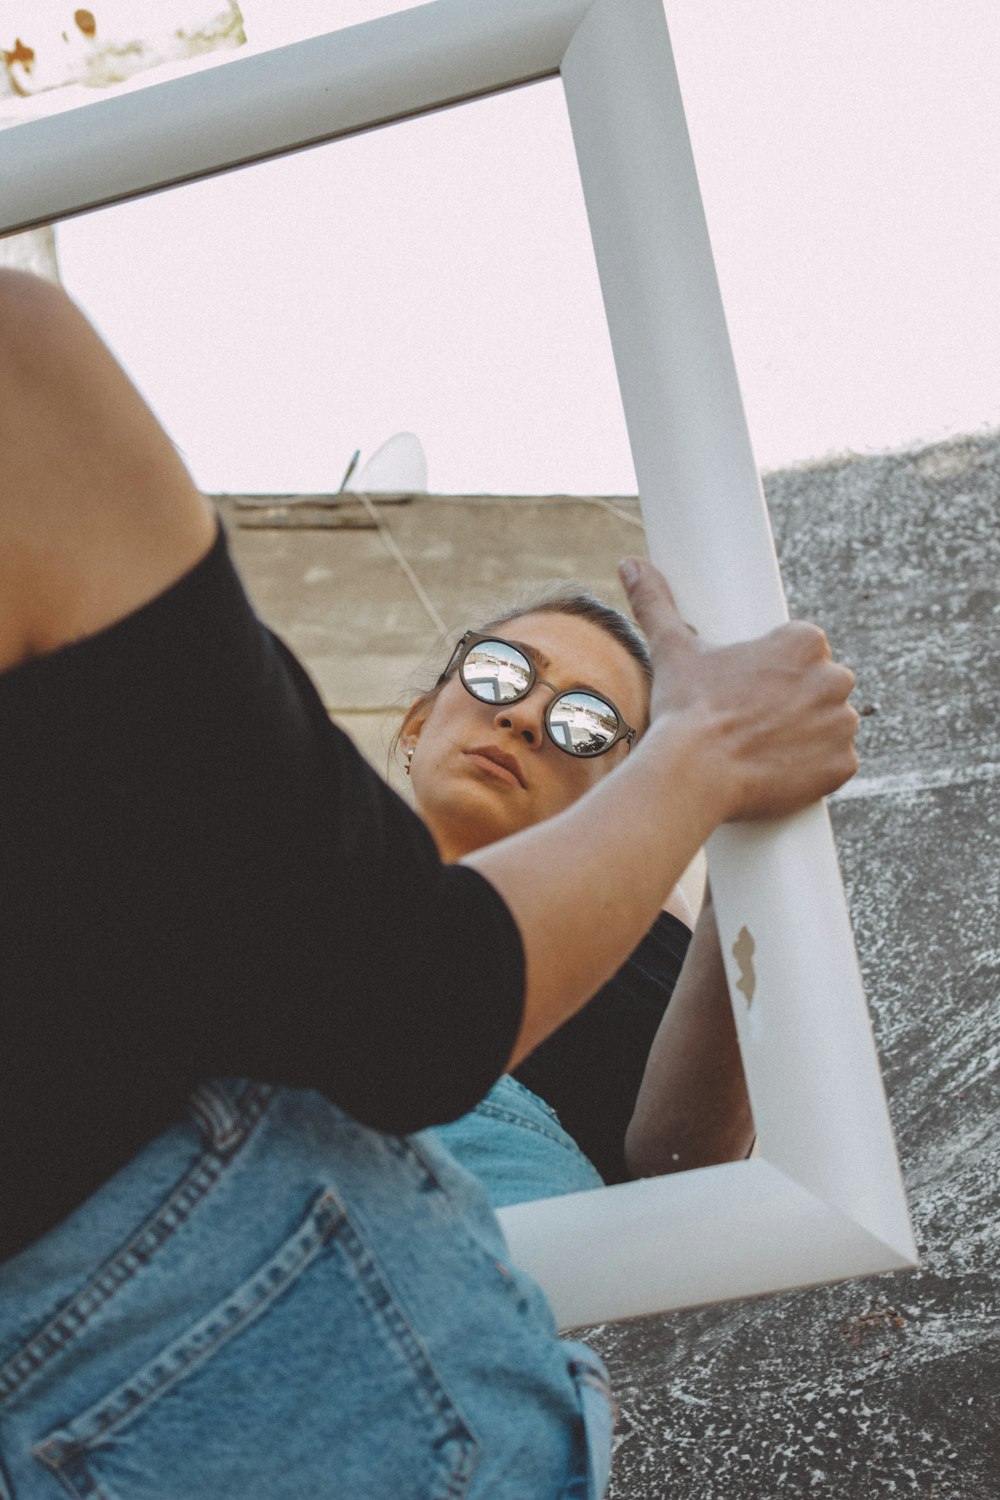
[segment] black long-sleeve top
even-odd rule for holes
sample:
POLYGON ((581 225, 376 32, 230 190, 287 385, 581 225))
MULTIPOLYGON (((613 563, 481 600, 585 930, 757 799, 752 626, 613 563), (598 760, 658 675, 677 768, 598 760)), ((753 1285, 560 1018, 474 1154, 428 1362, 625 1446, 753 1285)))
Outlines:
POLYGON ((361 1122, 402 1134, 458 1116, 480 1099, 505 1066, 521 1022, 524 954, 513 916, 489 883, 468 867, 442 865, 423 822, 378 777, 328 717, 306 673, 250 609, 220 533, 207 558, 159 598, 101 633, 0 675, 0 1260, 56 1224, 164 1128, 184 1116, 189 1092, 205 1077, 246 1075, 281 1085, 318 1089, 361 1122))

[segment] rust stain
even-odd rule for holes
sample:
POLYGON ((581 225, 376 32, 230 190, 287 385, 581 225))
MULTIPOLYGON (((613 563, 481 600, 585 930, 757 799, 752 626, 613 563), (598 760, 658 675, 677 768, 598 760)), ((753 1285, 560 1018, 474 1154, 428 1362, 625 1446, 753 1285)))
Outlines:
POLYGON ((82 33, 87 36, 94 36, 96 33, 96 19, 93 13, 85 9, 77 9, 74 14, 74 19, 76 24, 82 33))
POLYGON ((3 55, 8 67, 21 63, 28 72, 35 59, 35 51, 25 44, 17 37, 13 51, 4 50, 3 55))
POLYGON ((745 924, 741 929, 732 948, 732 953, 740 968, 740 976, 736 986, 744 994, 748 1008, 752 1003, 756 988, 756 976, 752 960, 756 947, 755 940, 745 924))

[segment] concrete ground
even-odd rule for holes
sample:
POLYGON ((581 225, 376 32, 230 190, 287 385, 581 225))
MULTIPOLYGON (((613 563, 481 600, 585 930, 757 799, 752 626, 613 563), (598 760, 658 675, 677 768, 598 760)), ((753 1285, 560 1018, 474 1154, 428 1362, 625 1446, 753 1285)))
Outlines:
MULTIPOLYGON (((1000 436, 992 434, 889 457, 848 459, 772 475, 765 484, 792 612, 824 622, 837 653, 857 670, 862 770, 833 803, 833 820, 922 1260, 918 1272, 597 1328, 588 1335, 611 1367, 621 1405, 611 1500, 772 1500, 785 1495, 831 1500, 995 1500, 1000 1493, 1000 1327, 997 1139, 1000 910, 996 828, 1000 817, 1000 672, 995 644, 1000 618, 1000 436)), ((617 599, 614 564, 624 552, 643 550, 636 499, 419 497, 376 506, 381 532, 358 501, 264 508, 220 500, 238 559, 260 611, 309 665, 331 710, 382 769, 399 709, 441 669, 442 649, 434 614, 457 632, 510 598, 508 582, 575 577, 617 599), (427 601, 422 602, 391 548, 411 565, 427 601)))
POLYGON ((602 1329, 593 1336, 618 1381, 623 1409, 612 1495, 621 1500, 771 1500, 780 1495, 850 1500, 920 1496, 941 1500, 994 1500, 1000 1493, 1000 1360, 998 1106, 1000 923, 997 826, 1000 819, 1000 675, 996 642, 1000 616, 1000 442, 995 436, 940 446, 913 455, 862 459, 770 476, 766 489, 793 613, 821 618, 838 653, 858 670, 858 706, 871 708, 858 737, 863 760, 859 777, 833 802, 833 819, 922 1262, 919 1271, 602 1329))

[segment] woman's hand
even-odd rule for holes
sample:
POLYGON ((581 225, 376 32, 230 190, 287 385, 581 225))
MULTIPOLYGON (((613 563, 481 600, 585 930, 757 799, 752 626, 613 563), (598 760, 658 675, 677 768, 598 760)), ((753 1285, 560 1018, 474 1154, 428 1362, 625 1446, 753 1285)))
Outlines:
POLYGON ((667 583, 653 565, 631 558, 622 565, 621 576, 634 612, 649 641, 655 672, 651 703, 651 727, 666 721, 693 734, 717 804, 719 821, 779 817, 796 811, 836 789, 853 775, 858 765, 854 742, 860 716, 847 701, 856 681, 852 670, 833 661, 825 633, 817 626, 800 622, 785 624, 755 640, 726 647, 705 646, 681 618, 667 583))
POLYGON ((853 742, 859 716, 846 702, 855 680, 849 669, 832 663, 825 635, 814 626, 791 623, 749 643, 719 648, 705 647, 682 621, 665 580, 651 565, 635 562, 633 576, 622 570, 633 608, 648 637, 655 669, 650 728, 618 768, 557 815, 468 855, 463 860, 491 881, 506 901, 520 930, 526 958, 526 999, 522 1027, 508 1066, 512 1068, 606 982, 648 929, 668 892, 717 826, 726 820, 777 817, 794 813, 845 782, 858 766, 853 742))

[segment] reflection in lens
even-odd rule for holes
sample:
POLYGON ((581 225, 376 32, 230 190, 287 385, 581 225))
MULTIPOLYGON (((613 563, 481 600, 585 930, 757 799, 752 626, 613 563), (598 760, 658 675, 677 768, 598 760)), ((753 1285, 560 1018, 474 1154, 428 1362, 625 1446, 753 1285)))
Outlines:
POLYGON ((531 676, 530 663, 523 653, 502 641, 488 640, 477 643, 468 653, 461 669, 462 680, 467 688, 477 697, 486 702, 501 703, 513 701, 523 695, 529 687, 531 676))
POLYGON ((617 731, 619 722, 616 712, 605 702, 590 693, 575 691, 563 694, 554 700, 548 714, 548 725, 553 738, 560 747, 574 754, 584 756, 598 754, 610 744, 617 731))

